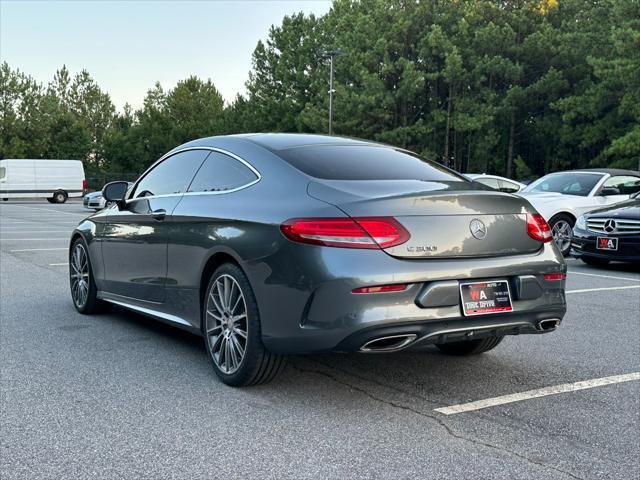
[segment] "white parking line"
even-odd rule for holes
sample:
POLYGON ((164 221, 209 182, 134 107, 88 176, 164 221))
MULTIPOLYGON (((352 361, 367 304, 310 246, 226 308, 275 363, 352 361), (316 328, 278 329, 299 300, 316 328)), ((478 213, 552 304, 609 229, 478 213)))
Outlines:
POLYGON ((568 294, 579 293, 584 293, 600 291, 624 290, 629 289, 640 289, 640 285, 632 285, 630 286, 609 287, 595 288, 582 289, 572 290, 568 290, 564 293, 568 294))
POLYGON ((607 275, 588 273, 583 272, 569 271, 568 273, 571 275, 580 275, 598 277, 613 279, 624 280, 632 281, 636 282, 640 282, 640 279, 638 279, 627 277, 623 277, 607 275))
POLYGON ((49 266, 67 266, 70 264, 67 262, 63 263, 50 263, 49 266))
POLYGON ((640 371, 628 374, 618 375, 577 382, 546 387, 492 398, 445 407, 436 408, 434 411, 447 415, 457 414, 525 400, 575 391, 613 384, 627 382, 635 380, 640 380, 640 371))
POLYGON ((68 233, 71 231, 69 230, 23 230, 11 231, 7 231, 1 228, 0 229, 0 235, 5 234, 17 234, 30 233, 28 234, 37 233, 68 233))
POLYGON ((62 248, 40 248, 22 249, 18 249, 10 250, 10 252, 20 252, 41 251, 51 251, 68 250, 67 246, 62 248))
POLYGON ((70 237, 52 237, 48 238, 10 238, 12 239, 4 238, 0 238, 0 241, 39 241, 60 240, 69 240, 70 237))
MULTIPOLYGON (((21 225, 27 224, 32 227, 34 223, 38 224, 37 220, 29 221, 8 221, 0 219, 0 227, 17 227, 21 225)), ((77 222, 70 222, 54 220, 48 225, 58 225, 62 226, 67 225, 77 225, 77 222)))
POLYGON ((51 209, 47 208, 33 207, 21 205, 13 205, 13 207, 17 207, 46 212, 50 213, 52 212, 69 215, 82 215, 76 212, 70 212, 62 211, 55 209, 51 208, 51 209))

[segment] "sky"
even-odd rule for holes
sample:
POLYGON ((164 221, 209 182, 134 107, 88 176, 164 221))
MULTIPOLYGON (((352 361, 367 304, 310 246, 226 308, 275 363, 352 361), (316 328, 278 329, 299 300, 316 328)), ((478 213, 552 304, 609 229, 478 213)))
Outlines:
POLYGON ((258 41, 266 39, 271 24, 279 25, 284 16, 301 11, 321 15, 327 13, 332 3, 328 0, 252 1, 217 1, 213 0, 185 1, 121 0, 39 1, 0 0, 0 61, 6 61, 12 69, 19 69, 45 84, 51 80, 56 70, 64 64, 73 74, 85 68, 104 91, 108 92, 119 111, 127 102, 136 108, 141 106, 146 93, 158 80, 166 91, 180 80, 192 75, 212 80, 227 102, 231 102, 237 93, 244 93, 251 65, 251 55, 258 41))

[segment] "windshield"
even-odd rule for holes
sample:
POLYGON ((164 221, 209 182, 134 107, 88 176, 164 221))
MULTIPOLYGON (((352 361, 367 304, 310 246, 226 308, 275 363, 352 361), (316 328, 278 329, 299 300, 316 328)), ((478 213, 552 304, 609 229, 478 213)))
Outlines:
POLYGON ((556 173, 547 175, 535 181, 523 189, 522 192, 549 192, 580 196, 587 196, 602 178, 602 174, 597 174, 581 172, 565 172, 563 173, 556 173))

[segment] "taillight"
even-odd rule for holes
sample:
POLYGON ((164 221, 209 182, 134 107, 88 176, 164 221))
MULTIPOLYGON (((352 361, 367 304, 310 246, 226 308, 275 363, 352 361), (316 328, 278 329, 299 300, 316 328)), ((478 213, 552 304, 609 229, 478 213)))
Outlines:
POLYGON ((537 213, 527 213, 526 215, 527 231, 528 235, 532 238, 541 242, 545 243, 551 241, 552 237, 552 233, 549 225, 545 219, 541 215, 537 213))
POLYGON ((82 189, 83 191, 86 190, 86 179, 83 179, 82 184, 82 189))
POLYGON ((281 225, 281 231, 289 239, 296 242, 335 247, 375 249, 392 247, 406 242, 411 237, 404 227, 392 217, 361 217, 357 218, 308 218, 290 219, 281 225))
POLYGON ((567 274, 563 273, 551 273, 549 274, 545 274, 544 273, 543 278, 548 281, 557 281, 564 280, 567 278, 567 274))
POLYGON ((380 293, 398 292, 406 290, 408 286, 407 284, 392 284, 388 285, 383 285, 367 287, 361 287, 353 289, 351 293, 357 294, 380 293))

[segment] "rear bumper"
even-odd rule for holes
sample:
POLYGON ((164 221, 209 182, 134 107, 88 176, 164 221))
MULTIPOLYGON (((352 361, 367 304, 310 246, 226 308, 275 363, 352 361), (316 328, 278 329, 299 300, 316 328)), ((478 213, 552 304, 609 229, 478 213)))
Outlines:
POLYGON ((364 329, 353 334, 343 340, 334 350, 343 352, 366 351, 364 347, 377 339, 398 336, 406 336, 412 339, 400 348, 395 348, 388 351, 407 350, 418 350, 429 345, 478 339, 495 336, 548 333, 555 330, 560 324, 565 313, 564 307, 543 312, 531 312, 515 313, 506 318, 486 318, 462 318, 449 321, 437 321, 364 329))
POLYGON ((501 334, 543 333, 536 327, 541 320, 561 320, 566 310, 563 281, 545 281, 542 274, 566 272, 566 264, 555 248, 546 243, 536 254, 489 258, 405 260, 394 258, 381 251, 319 247, 291 243, 271 257, 243 265, 249 276, 260 306, 263 340, 267 348, 274 352, 286 354, 331 351, 358 351, 362 345, 374 337, 409 332, 417 336, 406 348, 447 341, 475 331, 470 335, 501 334), (462 315, 458 286, 458 281, 504 279, 509 280, 514 312, 468 317, 462 315), (354 288, 398 283, 410 284, 406 291, 374 294, 352 294, 354 288))
POLYGON ((596 234, 580 229, 574 228, 570 255, 576 258, 588 257, 612 261, 635 262, 640 262, 640 235, 614 235, 596 234), (614 251, 596 249, 597 238, 605 236, 613 237, 618 239, 618 249, 614 251))

